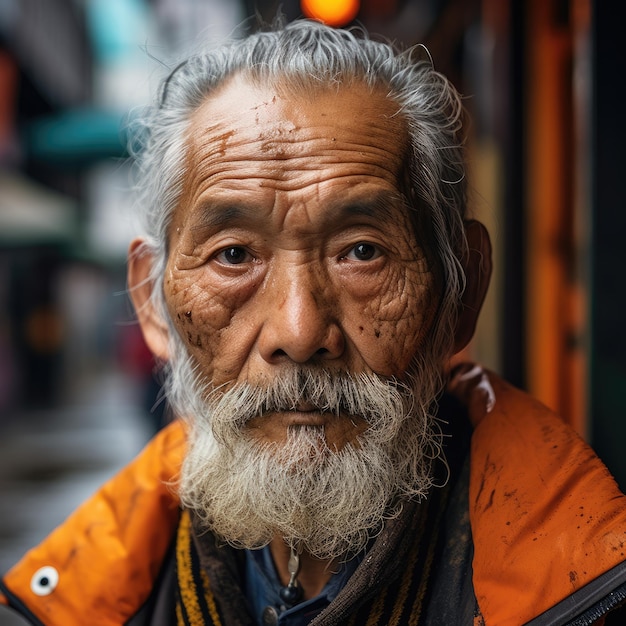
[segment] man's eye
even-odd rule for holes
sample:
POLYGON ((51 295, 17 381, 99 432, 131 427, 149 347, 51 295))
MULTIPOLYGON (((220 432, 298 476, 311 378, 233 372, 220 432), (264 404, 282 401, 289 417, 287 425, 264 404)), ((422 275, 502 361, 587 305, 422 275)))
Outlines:
POLYGON ((233 246, 224 249, 216 255, 216 259, 224 264, 235 265, 243 263, 252 260, 252 256, 245 248, 237 246, 233 246))
POLYGON ((363 242, 359 242, 346 254, 345 258, 350 260, 369 261, 379 257, 380 255, 380 250, 375 245, 363 242))

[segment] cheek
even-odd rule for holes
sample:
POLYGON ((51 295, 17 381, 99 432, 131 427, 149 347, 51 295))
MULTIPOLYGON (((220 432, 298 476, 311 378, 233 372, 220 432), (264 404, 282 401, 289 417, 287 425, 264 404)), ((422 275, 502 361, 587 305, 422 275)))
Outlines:
POLYGON ((357 328, 353 330, 353 336, 360 352, 371 369, 382 375, 402 377, 408 368, 412 359, 425 340, 431 327, 436 307, 433 286, 433 275, 426 271, 397 271, 387 282, 388 288, 375 297, 361 303, 362 307, 357 328))
POLYGON ((203 374, 218 384, 231 379, 237 374, 237 368, 232 355, 237 353, 228 338, 234 315, 239 303, 203 281, 201 273, 192 272, 168 273, 164 288, 170 316, 179 335, 186 346, 189 353, 202 369, 203 374), (231 349, 226 349, 226 345, 231 345, 231 349))

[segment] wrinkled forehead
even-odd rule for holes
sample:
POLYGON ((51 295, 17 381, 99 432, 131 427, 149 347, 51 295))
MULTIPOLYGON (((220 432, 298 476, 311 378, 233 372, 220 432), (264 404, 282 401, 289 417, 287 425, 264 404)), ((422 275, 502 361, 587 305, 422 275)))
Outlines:
MULTIPOLYGON (((205 100, 192 115, 188 141, 189 153, 202 153, 202 158, 224 155, 225 149, 239 140, 248 142, 249 147, 268 159, 282 159, 315 154, 306 152, 311 138, 326 137, 330 148, 345 142, 347 146, 355 144, 355 139, 361 136, 374 147, 381 145, 380 157, 385 166, 399 173, 403 168, 408 150, 408 126, 399 106, 382 88, 371 88, 358 79, 345 84, 304 85, 299 82, 285 80, 276 83, 262 84, 247 75, 237 74, 229 79, 205 100), (207 144, 212 146, 207 153, 207 144)), ((318 150, 322 147, 319 142, 313 147, 318 150)))
POLYGON ((432 237, 428 210, 417 205, 412 192, 412 166, 409 124, 399 105, 382 86, 372 87, 357 79, 348 83, 319 85, 307 90, 303 84, 289 81, 263 84, 243 74, 237 74, 227 80, 201 103, 191 116, 187 142, 188 147, 181 200, 170 224, 170 232, 197 206, 202 206, 211 195, 230 194, 229 201, 244 200, 252 204, 263 204, 264 197, 288 204, 292 200, 331 206, 338 203, 337 195, 344 196, 366 187, 389 199, 401 214, 397 224, 419 242, 428 256, 432 237), (318 196, 316 200, 305 191, 314 187, 318 196))

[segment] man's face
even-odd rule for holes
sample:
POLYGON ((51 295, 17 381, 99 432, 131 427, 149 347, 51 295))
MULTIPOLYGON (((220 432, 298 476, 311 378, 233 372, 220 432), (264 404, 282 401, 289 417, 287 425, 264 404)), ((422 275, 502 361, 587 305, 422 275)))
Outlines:
MULTIPOLYGON (((256 88, 237 76, 197 110, 192 118, 182 198, 172 221, 164 292, 171 320, 204 378, 215 386, 245 382, 262 385, 277 378, 294 364, 320 366, 328 370, 402 378, 426 337, 436 308, 433 276, 413 232, 399 188, 407 146, 406 128, 396 106, 380 93, 371 94, 361 85, 317 93, 312 97, 297 97, 269 88, 256 88)), ((357 415, 328 415, 305 403, 289 411, 271 413, 249 421, 250 432, 260 441, 284 442, 290 425, 323 426, 329 447, 339 450, 367 427, 357 415)))

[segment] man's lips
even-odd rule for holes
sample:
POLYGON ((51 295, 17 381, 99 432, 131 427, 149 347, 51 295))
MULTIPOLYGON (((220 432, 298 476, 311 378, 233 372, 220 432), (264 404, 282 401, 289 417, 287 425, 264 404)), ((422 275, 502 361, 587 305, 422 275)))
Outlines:
POLYGON ((338 414, 322 410, 318 408, 300 404, 293 409, 271 411, 250 419, 247 423, 247 427, 258 436, 265 440, 278 442, 284 441, 291 427, 308 427, 323 428, 329 445, 340 450, 348 441, 354 441, 368 426, 364 419, 342 412, 338 414))
POLYGON ((297 408, 293 410, 269 412, 260 417, 253 418, 250 422, 252 426, 261 421, 271 421, 277 424, 279 423, 285 426, 299 425, 306 426, 323 426, 327 424, 329 420, 337 418, 334 414, 323 412, 317 409, 307 409, 297 408))
POLYGON ((317 410, 301 411, 296 410, 280 414, 281 418, 289 425, 321 426, 324 426, 330 418, 335 417, 328 413, 323 413, 317 410))

